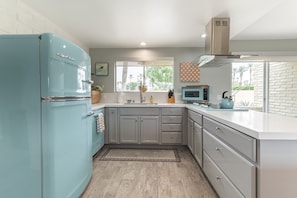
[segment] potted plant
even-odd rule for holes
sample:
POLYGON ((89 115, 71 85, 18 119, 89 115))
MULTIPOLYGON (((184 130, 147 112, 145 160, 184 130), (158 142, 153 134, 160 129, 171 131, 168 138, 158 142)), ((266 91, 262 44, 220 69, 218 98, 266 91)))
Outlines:
POLYGON ((92 104, 99 103, 100 101, 101 92, 103 91, 104 86, 102 85, 103 86, 97 85, 92 85, 91 90, 92 104))

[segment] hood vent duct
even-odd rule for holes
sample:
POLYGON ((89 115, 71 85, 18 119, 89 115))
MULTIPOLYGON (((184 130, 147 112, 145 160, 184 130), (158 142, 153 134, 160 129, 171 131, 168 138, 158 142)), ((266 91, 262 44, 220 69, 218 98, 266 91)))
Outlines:
POLYGON ((240 58, 245 57, 247 56, 237 55, 232 55, 229 51, 229 46, 230 24, 230 18, 212 18, 210 22, 208 23, 206 27, 205 50, 205 55, 200 56, 199 59, 198 63, 200 67, 203 66, 215 66, 215 67, 230 63, 236 60, 236 61, 240 61, 240 58))

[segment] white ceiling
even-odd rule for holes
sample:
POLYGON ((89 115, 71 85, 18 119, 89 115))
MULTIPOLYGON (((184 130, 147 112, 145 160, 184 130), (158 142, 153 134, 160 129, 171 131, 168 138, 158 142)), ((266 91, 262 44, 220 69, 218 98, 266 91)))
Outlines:
POLYGON ((63 28, 66 32, 70 33, 90 48, 111 47, 139 47, 139 43, 143 41, 147 42, 147 47, 204 47, 204 41, 200 36, 204 31, 206 25, 212 17, 230 17, 231 21, 230 40, 254 40, 277 39, 297 39, 297 10, 297 0, 86 0, 21 0, 38 11, 48 18, 53 22, 63 28))

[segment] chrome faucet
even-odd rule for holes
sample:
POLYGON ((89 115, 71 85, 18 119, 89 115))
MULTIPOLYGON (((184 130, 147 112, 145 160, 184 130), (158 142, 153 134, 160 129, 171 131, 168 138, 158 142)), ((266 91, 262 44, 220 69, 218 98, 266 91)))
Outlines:
POLYGON ((143 93, 141 89, 140 90, 140 103, 141 103, 145 102, 145 98, 143 97, 143 93))

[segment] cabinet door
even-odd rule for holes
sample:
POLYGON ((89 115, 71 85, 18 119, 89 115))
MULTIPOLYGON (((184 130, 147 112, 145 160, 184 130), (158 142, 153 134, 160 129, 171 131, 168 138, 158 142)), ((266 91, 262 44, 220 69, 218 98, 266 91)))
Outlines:
POLYGON ((117 108, 108 108, 108 112, 107 110, 108 116, 108 122, 107 126, 108 126, 106 131, 108 134, 108 142, 111 143, 119 143, 118 131, 117 118, 117 108))
POLYGON ((140 142, 143 143, 154 144, 158 144, 159 142, 159 116, 141 116, 140 119, 140 142))
POLYGON ((193 152, 193 128, 194 122, 190 119, 188 119, 188 132, 187 130, 188 134, 188 147, 190 150, 192 154, 193 152))
POLYGON ((119 133, 120 131, 120 143, 134 143, 132 144, 138 143, 138 116, 120 116, 119 133))
POLYGON ((194 138, 193 136, 194 142, 194 146, 193 144, 194 150, 194 156, 200 166, 202 167, 202 146, 203 148, 202 143, 202 127, 198 124, 195 122, 194 121, 194 126, 193 130, 194 138))

